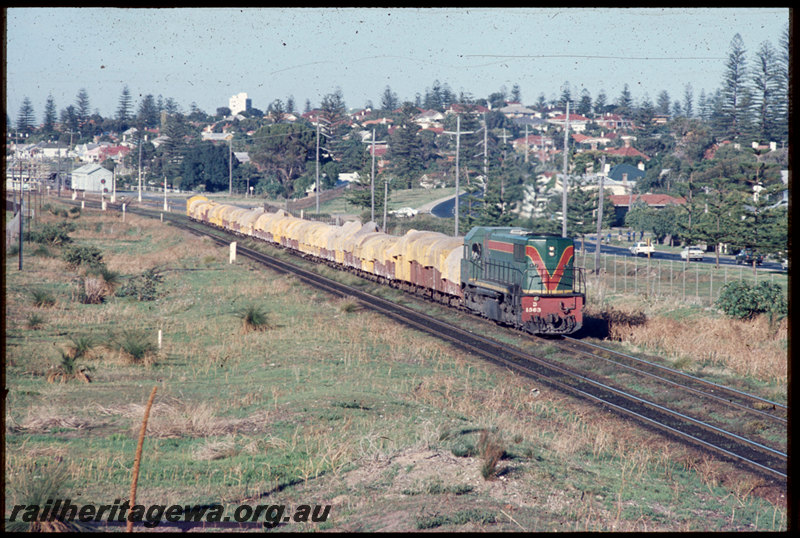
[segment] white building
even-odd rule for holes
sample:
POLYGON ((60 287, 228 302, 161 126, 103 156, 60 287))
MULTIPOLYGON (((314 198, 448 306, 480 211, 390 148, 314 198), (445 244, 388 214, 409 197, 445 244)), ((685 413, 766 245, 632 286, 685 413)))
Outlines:
POLYGON ((233 116, 250 109, 252 105, 251 99, 248 98, 246 93, 243 92, 233 96, 229 100, 229 108, 233 116))
POLYGON ((108 193, 112 191, 113 173, 97 164, 87 164, 77 169, 73 170, 72 174, 71 185, 73 190, 79 190, 89 192, 99 192, 108 193))

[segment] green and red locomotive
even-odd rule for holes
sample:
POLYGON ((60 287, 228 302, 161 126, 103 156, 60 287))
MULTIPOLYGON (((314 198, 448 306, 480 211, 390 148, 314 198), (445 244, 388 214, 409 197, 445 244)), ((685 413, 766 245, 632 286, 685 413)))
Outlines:
POLYGON ((497 227, 474 227, 464 238, 464 254, 460 264, 464 306, 498 322, 514 326, 535 334, 568 334, 576 331, 582 326, 582 312, 585 300, 585 286, 582 270, 574 265, 574 244, 572 239, 551 235, 544 235, 517 228, 497 227))

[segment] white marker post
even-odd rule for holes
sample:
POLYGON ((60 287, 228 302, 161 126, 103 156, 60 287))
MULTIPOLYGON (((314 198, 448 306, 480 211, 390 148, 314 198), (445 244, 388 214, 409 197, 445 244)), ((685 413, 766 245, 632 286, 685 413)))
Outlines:
POLYGON ((230 242, 229 264, 233 264, 235 262, 236 256, 236 248, 237 244, 236 242, 232 242, 231 244, 230 242))

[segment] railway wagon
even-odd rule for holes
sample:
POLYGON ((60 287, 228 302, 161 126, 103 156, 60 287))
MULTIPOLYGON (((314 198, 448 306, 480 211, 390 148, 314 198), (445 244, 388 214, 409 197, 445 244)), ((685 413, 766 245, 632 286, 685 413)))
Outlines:
POLYGON ((577 331, 582 325, 582 314, 585 298, 585 285, 582 271, 574 265, 574 244, 572 239, 558 236, 536 234, 519 228, 497 227, 475 227, 464 238, 464 254, 461 264, 461 278, 464 289, 464 303, 470 309, 498 322, 516 326, 534 334, 567 334, 577 331))
POLYGON ((281 210, 269 214, 260 209, 246 209, 210 201, 201 195, 187 200, 187 215, 191 218, 248 236, 252 236, 337 265, 341 268, 408 291, 415 291, 447 305, 466 308, 487 318, 537 334, 568 334, 581 328, 585 293, 582 273, 574 264, 574 246, 571 239, 535 234, 519 228, 475 227, 464 237, 452 237, 436 232, 411 230, 399 237, 380 232, 376 224, 352 221, 336 226, 296 218, 281 210))

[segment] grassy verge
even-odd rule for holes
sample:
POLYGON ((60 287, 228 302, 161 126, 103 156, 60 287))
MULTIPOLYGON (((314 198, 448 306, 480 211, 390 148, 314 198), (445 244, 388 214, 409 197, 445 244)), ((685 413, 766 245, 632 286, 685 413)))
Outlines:
POLYGON ((108 269, 118 273, 118 289, 155 267, 161 276, 151 300, 108 292, 103 302, 88 305, 78 300, 85 273, 61 260, 58 245, 26 258, 24 272, 17 271, 15 260, 6 260, 6 517, 14 503, 22 502, 42 469, 57 469, 65 476, 56 495, 102 505, 127 496, 139 425, 151 387, 159 388, 149 420, 136 501, 144 504, 241 503, 331 504, 327 523, 289 523, 288 530, 329 529, 347 531, 444 529, 449 530, 785 530, 785 508, 762 498, 765 484, 631 427, 616 418, 537 386, 534 382, 487 365, 435 339, 393 323, 346 300, 336 299, 302 285, 298 280, 243 263, 228 264, 227 250, 153 220, 85 211, 75 221, 74 244, 98 248, 108 269), (69 378, 47 379, 66 354, 88 369, 91 382, 69 378), (259 330, 243 330, 244 319, 267 315, 259 330), (133 340, 146 359, 136 361, 121 343, 133 340), (35 301, 31 289, 47 291, 48 301, 35 301))

